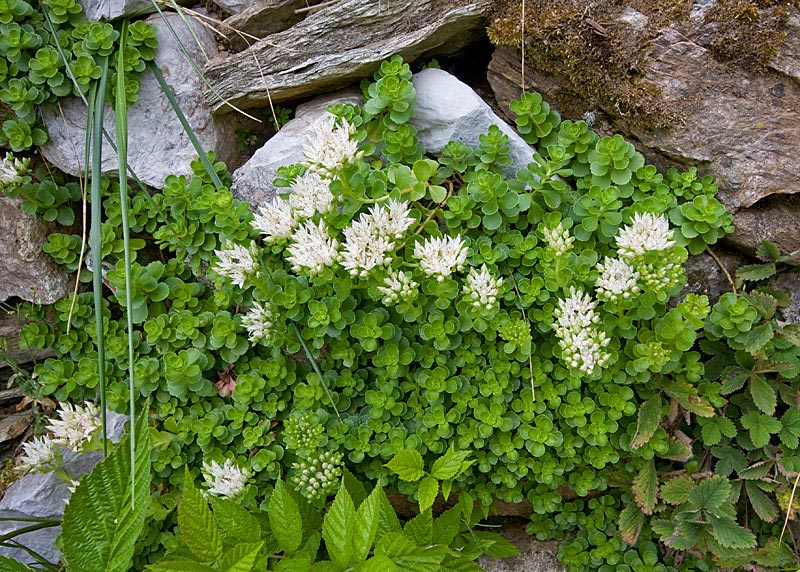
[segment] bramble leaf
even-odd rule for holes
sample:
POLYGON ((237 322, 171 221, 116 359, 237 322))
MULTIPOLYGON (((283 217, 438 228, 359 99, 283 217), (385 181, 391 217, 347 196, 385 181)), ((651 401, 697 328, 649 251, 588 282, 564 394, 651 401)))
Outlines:
POLYGON ((772 434, 778 433, 782 427, 781 422, 770 416, 753 411, 741 417, 740 422, 745 429, 748 429, 753 446, 760 448, 765 446, 769 443, 772 434))
POLYGON ((645 520, 645 515, 637 503, 628 503, 620 513, 619 522, 619 530, 623 541, 632 546, 637 542, 645 520))
POLYGON ((255 543, 240 543, 226 549, 220 564, 220 570, 224 572, 251 572, 254 567, 260 551, 264 544, 263 542, 257 542, 255 543))
POLYGON ((756 546, 756 539, 752 532, 742 527, 729 517, 710 514, 708 518, 711 525, 712 534, 716 541, 722 546, 726 548, 739 549, 751 548, 756 546))
POLYGON ((219 559, 222 553, 222 543, 217 522, 201 492, 195 486, 187 465, 184 480, 184 490, 178 505, 178 522, 183 540, 194 556, 202 562, 213 562, 219 559))
POLYGON ((439 484, 435 477, 430 476, 425 476, 419 483, 418 496, 419 508, 421 512, 431 508, 439 492, 439 484))
POLYGON ((641 405, 639 409, 636 432, 631 443, 631 448, 636 449, 640 448, 652 438, 658 428, 661 418, 662 403, 660 394, 656 394, 641 405))
POLYGON ((717 476, 712 476, 696 485, 693 490, 689 493, 689 501, 695 509, 704 510, 712 512, 720 507, 729 497, 731 490, 730 482, 725 478, 717 476))
POLYGON ((274 537, 283 552, 291 556, 302 544, 302 519, 298 504, 291 495, 285 482, 278 479, 269 501, 269 518, 274 537))
POLYGON ((385 466, 394 472, 401 480, 413 482, 421 479, 424 475, 424 463, 421 455, 418 451, 405 449, 398 452, 385 466))
POLYGON ((753 403, 765 414, 772 416, 777 405, 777 398, 776 393, 765 378, 760 375, 752 377, 749 386, 750 393, 753 399, 753 403))
POLYGON ((691 476, 685 474, 674 478, 664 483, 661 487, 660 491, 662 499, 667 503, 676 506, 684 503, 689 500, 689 496, 695 486, 691 476))
POLYGON ((356 562, 362 562, 366 560, 376 536, 380 519, 382 490, 380 489, 380 485, 376 485, 371 494, 364 500, 356 511, 354 528, 353 529, 353 560, 356 562))
POLYGON ((427 546, 431 544, 433 529, 433 524, 432 511, 428 508, 407 522, 403 529, 404 534, 410 539, 414 541, 419 546, 427 546))
POLYGON ((766 522, 774 522, 778 516, 778 509, 768 496, 759 486, 758 481, 745 481, 745 489, 752 508, 761 519, 766 522))
POLYGON ((472 454, 468 451, 457 451, 451 448, 443 456, 435 460, 431 469, 431 475, 439 480, 454 479, 466 470, 471 464, 464 466, 464 461, 472 454))
POLYGON ((648 515, 652 514, 657 501, 658 485, 658 481, 654 461, 648 460, 634 479, 632 489, 636 501, 643 513, 648 515))
POLYGON ((329 554, 332 560, 341 566, 347 566, 353 553, 352 535, 356 514, 353 501, 344 487, 340 487, 330 507, 323 520, 322 533, 329 554))

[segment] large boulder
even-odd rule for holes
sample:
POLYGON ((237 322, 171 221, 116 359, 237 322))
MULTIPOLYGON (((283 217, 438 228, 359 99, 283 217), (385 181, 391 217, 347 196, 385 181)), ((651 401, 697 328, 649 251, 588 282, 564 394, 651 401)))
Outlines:
POLYGON ((224 110, 226 101, 242 108, 265 106, 272 103, 316 95, 343 87, 361 78, 371 76, 382 61, 398 53, 407 61, 453 53, 475 40, 485 27, 487 14, 492 4, 492 0, 467 0, 459 2, 443 2, 439 0, 392 0, 388 2, 366 2, 362 0, 342 0, 332 3, 323 3, 303 20, 286 30, 269 35, 244 51, 206 65, 205 72, 215 90, 205 93, 214 110, 224 110))
MULTIPOLYGON (((438 154, 450 140, 463 142, 474 148, 478 146, 480 135, 486 133, 491 125, 497 125, 509 138, 513 163, 509 169, 510 174, 531 162, 534 150, 485 103, 475 91, 452 75, 439 69, 426 69, 414 75, 413 82, 417 97, 410 123, 418 129, 418 141, 429 153, 438 154)), ((347 90, 317 98, 297 108, 294 119, 290 121, 240 168, 233 173, 232 192, 237 198, 248 201, 255 207, 274 197, 278 190, 273 184, 279 166, 300 162, 303 157, 303 147, 312 128, 326 112, 326 107, 332 103, 362 103, 362 97, 359 91, 347 90)))
POLYGON ((752 254, 762 239, 773 240, 785 254, 800 250, 800 212, 795 194, 800 193, 800 156, 796 151, 800 144, 800 68, 797 57, 800 52, 800 18, 796 9, 775 6, 747 16, 750 20, 735 20, 721 3, 707 0, 695 3, 692 10, 666 21, 655 11, 643 13, 611 3, 598 3, 608 9, 602 24, 587 15, 562 34, 599 47, 610 61, 624 61, 623 47, 639 50, 635 66, 629 67, 629 91, 649 98, 649 109, 661 114, 662 125, 654 128, 647 113, 632 114, 619 99, 598 100, 596 82, 581 83, 567 73, 527 65, 523 74, 519 50, 506 47, 497 49, 487 74, 501 110, 507 110, 509 100, 518 96, 523 75, 528 88, 537 90, 570 119, 580 119, 587 111, 599 118, 595 127, 604 133, 621 132, 636 142, 637 149, 660 168, 697 165, 702 174, 712 174, 719 185, 719 198, 733 214, 737 230, 730 241, 752 254), (641 38, 641 42, 632 47, 624 43, 629 38, 641 38))
POLYGON ((120 18, 149 13, 155 11, 153 4, 150 0, 78 0, 84 10, 84 13, 89 20, 114 20, 120 18))
MULTIPOLYGON (((191 174, 190 163, 198 154, 154 76, 149 70, 142 74, 138 101, 128 110, 128 164, 142 182, 161 189, 167 174, 191 174)), ((176 98, 191 127, 204 149, 215 149, 218 159, 234 164, 238 161, 235 146, 235 120, 219 121, 211 116, 210 110, 198 94, 202 92, 203 82, 160 17, 155 16, 147 20, 158 28, 158 48, 155 61, 176 98)), ((75 175, 82 174, 84 170, 84 154, 86 107, 80 99, 72 98, 61 102, 60 108, 44 111, 43 118, 49 133, 49 140, 41 149, 46 159, 63 171, 75 175)), ((194 20, 189 20, 200 45, 195 40, 179 15, 169 13, 167 17, 185 49, 198 65, 204 65, 204 52, 213 57, 217 50, 212 32, 194 20)), ((104 174, 117 174, 117 156, 107 143, 103 150, 102 170, 104 174)), ((112 110, 107 106, 104 119, 106 130, 114 140, 114 119, 112 110)))
POLYGON ((50 225, 35 217, 24 213, 20 208, 21 199, 13 199, 0 194, 0 301, 13 297, 18 297, 24 300, 46 304, 52 303, 66 295, 70 287, 70 279, 66 272, 57 266, 51 257, 41 250, 46 241, 47 234, 53 230, 50 225))

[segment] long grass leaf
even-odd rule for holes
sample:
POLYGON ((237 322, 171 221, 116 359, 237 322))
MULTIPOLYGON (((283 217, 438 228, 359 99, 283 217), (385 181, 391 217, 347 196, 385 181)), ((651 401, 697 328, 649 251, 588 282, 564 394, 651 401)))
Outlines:
POLYGON ((330 402, 340 422, 343 420, 337 408, 330 391, 315 359, 311 353, 297 326, 292 322, 291 324, 296 335, 306 355, 319 379, 324 391, 330 402))
MULTIPOLYGON (((122 225, 124 258, 126 296, 125 303, 127 323, 128 351, 129 416, 132 422, 135 418, 134 350, 133 334, 131 267, 130 230, 128 216, 129 201, 127 179, 127 115, 126 86, 124 65, 125 59, 125 44, 128 25, 127 20, 122 26, 119 49, 117 55, 115 106, 115 130, 117 146, 118 168, 118 177, 122 225)), ((132 511, 135 494, 135 460, 136 445, 135 432, 132 431, 129 443, 130 449, 130 475, 132 492, 131 499, 131 507, 132 511)))
POLYGON ((195 43, 202 53, 207 63, 210 59, 204 47, 195 32, 194 29, 188 20, 182 8, 174 0, 170 0, 170 4, 181 19, 184 25, 192 37, 195 43))
POLYGON ((92 253, 92 269, 98 367, 98 383, 100 395, 103 448, 104 457, 108 452, 105 364, 104 324, 103 319, 102 242, 101 226, 102 208, 101 186, 102 170, 102 141, 105 95, 108 73, 108 57, 102 57, 101 62, 102 74, 98 82, 95 98, 92 121, 91 177, 91 217, 90 246, 92 253))
POLYGON ((204 166, 216 187, 220 188, 224 187, 206 153, 193 131, 189 123, 181 109, 171 90, 164 79, 157 65, 149 61, 149 66, 152 72, 155 76, 162 90, 167 97, 172 107, 204 166))
POLYGON ((172 26, 155 0, 151 0, 151 2, 158 12, 165 25, 185 57, 203 82, 214 95, 224 104, 246 117, 259 123, 262 123, 259 119, 249 114, 227 101, 211 83, 207 79, 202 71, 197 65, 185 47, 172 26))

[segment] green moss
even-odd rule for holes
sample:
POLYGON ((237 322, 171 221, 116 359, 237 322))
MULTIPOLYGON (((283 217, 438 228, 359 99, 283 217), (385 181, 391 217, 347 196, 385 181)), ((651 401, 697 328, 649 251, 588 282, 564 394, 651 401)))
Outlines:
MULTIPOLYGON (((526 60, 540 73, 556 76, 565 84, 557 93, 547 94, 553 104, 566 115, 581 115, 586 109, 601 109, 608 114, 640 128, 668 128, 680 124, 689 110, 678 109, 661 98, 659 87, 646 78, 654 39, 664 26, 673 26, 683 33, 689 33, 688 17, 693 3, 686 0, 601 0, 588 5, 581 0, 530 0, 526 3, 525 24, 526 60), (628 6, 647 17, 646 24, 638 28, 621 21, 620 16, 628 6)), ((790 7, 800 5, 800 0, 721 0, 706 14, 702 28, 705 36, 701 41, 719 61, 736 63, 757 70, 762 70, 784 40, 786 19, 790 7)), ((522 30, 522 13, 520 0, 498 0, 488 36, 495 45, 521 46, 522 30)))

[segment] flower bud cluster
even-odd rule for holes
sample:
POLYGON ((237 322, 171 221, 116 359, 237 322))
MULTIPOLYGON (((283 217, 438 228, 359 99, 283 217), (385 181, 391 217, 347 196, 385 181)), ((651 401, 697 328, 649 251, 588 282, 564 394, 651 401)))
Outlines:
POLYGON ((284 426, 283 437, 287 448, 299 452, 316 450, 321 444, 324 431, 324 427, 317 421, 311 413, 305 413, 290 417, 285 421, 284 426))
POLYGON ((258 272, 258 263, 256 259, 255 247, 252 242, 249 248, 244 246, 233 243, 228 243, 223 250, 215 250, 215 254, 218 259, 215 269, 217 273, 230 279, 233 284, 243 288, 248 277, 253 276, 258 272))
POLYGON ((564 229, 560 221, 558 225, 552 228, 548 227, 544 227, 543 234, 548 247, 558 255, 564 255, 571 249, 574 241, 574 237, 572 237, 567 229, 564 229))
POLYGON ((336 453, 329 451, 323 451, 314 456, 301 460, 291 466, 296 472, 289 478, 295 487, 302 495, 311 500, 325 497, 331 493, 338 483, 342 473, 342 453, 336 453))
POLYGON ((384 280, 384 285, 377 288, 384 296, 383 301, 384 305, 389 305, 397 303, 401 300, 412 300, 417 294, 418 283, 412 279, 412 275, 401 271, 390 270, 389 274, 384 280))
POLYGON ((499 289, 503 282, 503 278, 496 278, 491 275, 484 263, 480 270, 471 268, 466 278, 466 282, 464 286, 464 293, 470 301, 474 307, 489 311, 496 308, 499 289))
POLYGON ((249 311, 241 317, 242 325, 248 332, 248 337, 251 342, 255 342, 268 339, 273 324, 272 319, 273 312, 269 304, 262 305, 258 302, 254 302, 249 311))
POLYGON ((419 261, 421 270, 427 275, 436 276, 440 283, 445 277, 451 275, 455 270, 462 271, 466 263, 467 249, 463 240, 459 234, 457 237, 444 236, 440 238, 430 237, 416 244, 414 250, 414 255, 419 261))
POLYGON ((610 356, 604 349, 608 344, 610 340, 605 333, 596 329, 600 319, 594 312, 596 304, 586 293, 571 287, 569 297, 565 299, 560 299, 554 313, 556 320, 553 326, 566 362, 572 368, 578 369, 585 374, 592 374, 597 366, 602 368, 608 361, 610 356))
POLYGON ((0 158, 0 190, 23 182, 22 177, 28 172, 29 158, 20 159, 15 157, 9 151, 4 158, 0 158))
POLYGON ((624 260, 605 257, 604 263, 597 263, 597 268, 601 275, 595 283, 598 298, 608 301, 617 301, 619 298, 628 299, 638 291, 638 283, 639 273, 624 260))

